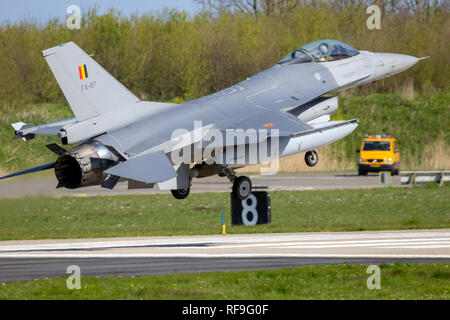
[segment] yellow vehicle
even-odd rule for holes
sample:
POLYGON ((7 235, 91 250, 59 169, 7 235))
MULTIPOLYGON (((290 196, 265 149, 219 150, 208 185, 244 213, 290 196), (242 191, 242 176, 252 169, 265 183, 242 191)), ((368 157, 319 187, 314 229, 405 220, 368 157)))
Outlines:
POLYGON ((398 175, 400 170, 400 154, 397 141, 395 137, 388 135, 366 135, 366 138, 362 141, 361 149, 356 152, 360 154, 358 165, 358 171, 359 175, 367 175, 368 172, 390 171, 392 175, 398 175))

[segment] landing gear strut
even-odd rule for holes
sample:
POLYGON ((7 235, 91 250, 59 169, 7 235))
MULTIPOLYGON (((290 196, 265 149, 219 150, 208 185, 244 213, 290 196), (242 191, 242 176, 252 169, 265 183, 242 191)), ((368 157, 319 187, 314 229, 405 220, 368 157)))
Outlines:
POLYGON ((248 197, 251 193, 252 189, 252 185, 251 181, 248 177, 244 176, 237 177, 233 169, 228 168, 223 171, 222 176, 227 176, 229 180, 233 183, 232 192, 235 197, 240 200, 244 200, 248 198, 248 197))

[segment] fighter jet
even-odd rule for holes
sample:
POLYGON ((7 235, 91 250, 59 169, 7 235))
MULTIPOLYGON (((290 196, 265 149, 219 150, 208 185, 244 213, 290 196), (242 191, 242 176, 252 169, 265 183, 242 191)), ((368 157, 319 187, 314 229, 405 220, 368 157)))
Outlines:
POLYGON ((421 59, 409 55, 359 51, 337 40, 325 39, 307 44, 290 53, 271 67, 228 88, 213 94, 181 104, 176 104, 142 101, 126 88, 73 42, 58 45, 42 52, 73 112, 75 117, 41 125, 14 123, 15 137, 30 140, 38 134, 57 136, 63 145, 79 144, 69 150, 55 143, 46 146, 58 156, 54 162, 0 178, 4 179, 32 172, 54 169, 59 187, 73 189, 97 185, 111 189, 120 181, 128 181, 128 188, 151 188, 158 184, 159 190, 170 190, 175 198, 184 200, 189 194, 193 179, 216 175, 228 178, 232 184, 232 193, 240 200, 246 199, 252 191, 252 182, 247 176, 237 176, 236 169, 252 164, 266 163, 293 154, 306 152, 305 161, 312 167, 318 160, 316 149, 343 138, 356 129, 359 120, 330 121, 330 117, 338 108, 337 92, 394 75, 411 67, 421 59))

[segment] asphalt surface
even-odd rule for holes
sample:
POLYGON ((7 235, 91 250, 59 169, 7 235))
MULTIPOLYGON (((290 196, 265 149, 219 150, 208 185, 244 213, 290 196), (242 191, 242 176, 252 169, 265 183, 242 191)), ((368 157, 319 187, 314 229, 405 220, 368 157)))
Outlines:
POLYGON ((88 258, 84 259, 76 258, 65 258, 33 259, 21 258, 0 259, 0 282, 25 281, 58 277, 67 277, 72 274, 66 272, 68 267, 74 265, 79 266, 81 275, 100 277, 115 276, 136 276, 159 275, 181 273, 220 272, 246 270, 266 270, 292 267, 306 265, 320 265, 343 264, 378 265, 384 263, 393 263, 397 262, 412 263, 450 262, 450 258, 438 258, 434 259, 420 258, 312 258, 285 257, 271 258, 188 258, 88 258))
POLYGON ((66 269, 71 265, 79 265, 82 275, 102 276, 117 275, 129 276, 180 273, 267 269, 274 269, 304 265, 339 264, 343 263, 368 264, 392 263, 397 261, 411 263, 450 262, 450 229, 434 230, 358 232, 269 234, 227 235, 172 237, 121 238, 103 239, 43 240, 5 241, 0 242, 0 282, 14 281, 67 276, 66 269))
MULTIPOLYGON (((276 190, 298 190, 331 189, 370 188, 383 187, 377 174, 370 174, 367 176, 359 176, 355 173, 326 173, 318 172, 316 173, 302 173, 267 175, 241 174, 250 177, 254 186, 267 186, 271 189, 276 190)), ((167 193, 167 191, 160 191, 156 188, 152 189, 142 189, 128 190, 128 186, 127 182, 121 182, 112 190, 105 189, 98 186, 89 187, 72 190, 62 188, 56 189, 57 182, 55 177, 47 176, 40 178, 37 174, 31 179, 15 178, 0 182, 0 197, 20 197, 26 195, 97 195, 120 194, 136 194, 167 193)), ((231 189, 231 184, 226 177, 214 176, 200 179, 194 179, 191 192, 229 192, 231 189)), ((400 178, 397 175, 392 178, 392 186, 401 186, 400 178)))

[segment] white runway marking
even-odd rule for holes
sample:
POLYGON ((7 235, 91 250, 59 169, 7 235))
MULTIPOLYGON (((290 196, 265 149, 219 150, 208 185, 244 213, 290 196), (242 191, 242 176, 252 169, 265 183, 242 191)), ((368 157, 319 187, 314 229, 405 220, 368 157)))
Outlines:
MULTIPOLYGON (((116 238, 107 239, 97 239, 83 240, 86 242, 77 242, 80 240, 34 240, 12 241, 4 241, 0 242, 0 253, 10 251, 21 251, 87 249, 138 247, 165 245, 210 244, 234 244, 230 247, 237 247, 243 243, 258 246, 264 246, 270 243, 277 243, 277 245, 285 245, 308 244, 304 242, 309 240, 312 245, 321 244, 336 244, 338 240, 341 244, 350 243, 356 243, 362 241, 366 243, 375 243, 411 241, 438 241, 445 240, 450 245, 450 231, 441 231, 436 230, 435 232, 411 231, 399 231, 394 233, 388 232, 364 232, 356 233, 350 232, 322 233, 318 232, 312 233, 284 234, 259 234, 237 235, 192 236, 180 237, 179 236, 169 237, 134 238, 130 239, 116 240, 116 238), (265 242, 261 244, 254 244, 258 242, 265 242), (16 243, 13 245, 8 245, 12 242, 16 243), (333 241, 324 242, 328 239, 333 241), (435 238, 424 238, 427 236, 435 238), (26 243, 35 243, 29 245, 26 243)), ((217 246, 214 248, 225 248, 225 246, 221 247, 217 246)))
POLYGON ((4 241, 0 243, 0 257, 28 258, 41 257, 79 258, 120 257, 126 258, 145 257, 277 257, 356 257, 367 258, 371 257, 390 258, 450 258, 450 229, 440 230, 418 230, 371 232, 301 233, 293 234, 264 234, 169 237, 128 238, 68 240, 4 241))
POLYGON ((450 255, 429 255, 407 254, 346 254, 249 254, 245 253, 239 254, 195 254, 197 253, 189 254, 107 254, 105 253, 93 254, 33 254, 25 253, 27 254, 9 254, 1 255, 0 259, 2 258, 173 258, 177 257, 192 258, 260 258, 287 257, 332 258, 408 258, 413 259, 428 258, 443 259, 450 258, 450 255))
POLYGON ((278 247, 301 248, 326 248, 349 247, 365 247, 369 246, 372 247, 389 246, 406 247, 417 242, 421 242, 417 248, 428 245, 433 244, 437 247, 445 247, 450 246, 450 238, 444 238, 440 239, 411 239, 389 240, 374 240, 340 241, 329 242, 325 241, 305 242, 283 243, 277 243, 276 245, 264 243, 258 244, 242 244, 222 246, 215 246, 216 249, 252 247, 278 247), (438 245, 442 243, 442 246, 438 245))

